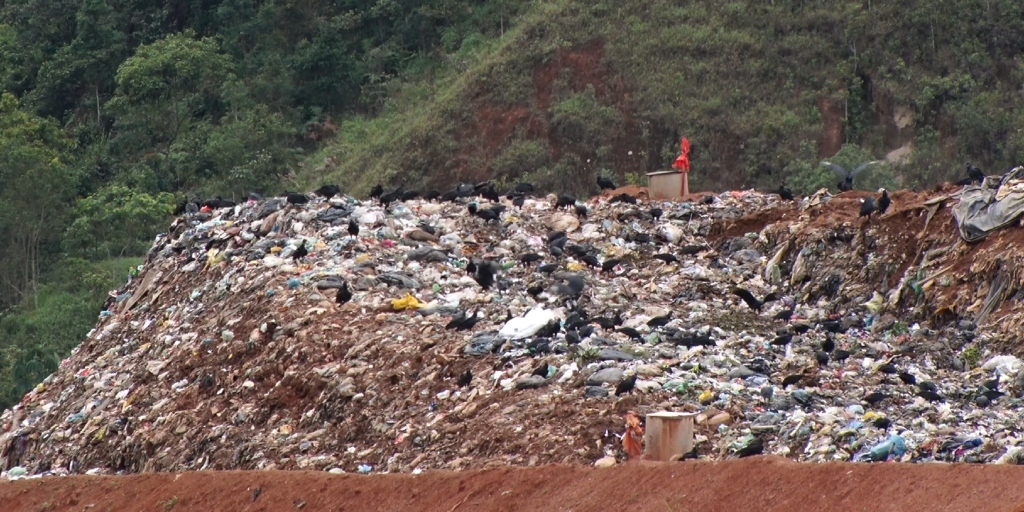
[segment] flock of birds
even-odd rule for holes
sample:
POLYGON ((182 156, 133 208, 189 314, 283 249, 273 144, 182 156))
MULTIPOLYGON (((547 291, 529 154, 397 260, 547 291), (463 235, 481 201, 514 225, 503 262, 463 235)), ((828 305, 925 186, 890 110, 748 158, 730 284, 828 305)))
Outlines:
MULTIPOLYGON (((562 300, 572 308, 564 321, 552 321, 533 336, 532 347, 537 353, 551 352, 551 339, 562 335, 569 346, 577 345, 594 334, 596 328, 617 332, 634 339, 642 339, 643 335, 634 328, 624 327, 621 314, 591 317, 579 300, 584 293, 587 280, 579 273, 560 270, 561 257, 571 257, 583 263, 599 274, 611 272, 623 264, 621 259, 599 257, 600 251, 589 244, 571 244, 565 231, 549 232, 546 238, 547 255, 528 252, 517 257, 519 265, 531 267, 540 275, 547 276, 550 281, 532 281, 525 292, 536 298, 542 294, 562 300)), ((507 207, 492 181, 476 184, 461 183, 448 192, 432 190, 423 193, 400 186, 390 191, 378 184, 370 190, 369 199, 378 203, 388 212, 392 204, 421 198, 430 201, 465 203, 467 213, 488 223, 499 221, 507 207), (480 200, 487 200, 492 203, 484 207, 480 200)), ((469 258, 464 270, 482 289, 500 288, 507 289, 508 285, 498 278, 501 266, 496 261, 469 258)), ((666 326, 672 319, 671 314, 653 318, 646 323, 650 329, 666 328, 669 339, 690 346, 714 344, 709 335, 683 332, 666 326)), ((234 207, 236 203, 218 197, 207 201, 194 200, 181 202, 175 210, 176 215, 234 207)), ((461 311, 453 315, 444 328, 463 332, 471 329, 483 318, 479 311, 461 311)), ((554 207, 571 211, 584 220, 589 212, 587 206, 568 193, 555 196, 554 207)), ((527 198, 536 192, 534 185, 522 181, 504 194, 514 208, 521 208, 527 198)), ((632 209, 619 215, 621 220, 644 219, 656 222, 665 214, 661 208, 654 207, 647 209, 632 209)), ((354 298, 347 282, 343 281, 337 287, 335 302, 344 305, 354 298)), ((327 200, 341 193, 341 187, 331 184, 316 189, 313 194, 327 200)), ((614 393, 621 395, 633 391, 637 376, 633 373, 618 384, 614 393)), ((312 199, 307 195, 289 191, 283 194, 288 204, 303 205, 312 199)), ((310 252, 304 239, 291 255, 292 261, 301 262, 310 252)), ((637 198, 621 192, 608 198, 611 203, 638 204, 637 198)), ((665 264, 678 263, 679 257, 671 252, 659 252, 651 257, 665 264)), ((659 242, 647 233, 635 232, 630 235, 630 241, 646 244, 659 242)), ((613 190, 618 187, 608 178, 599 175, 597 183, 601 190, 613 190)), ((678 254, 695 254, 708 248, 703 246, 688 245, 679 249, 678 254)), ((468 386, 472 380, 472 371, 466 370, 458 379, 459 386, 468 386)), ((347 230, 350 236, 358 237, 361 227, 351 218, 347 230)), ((418 226, 432 236, 436 229, 424 221, 418 226)), ((547 376, 548 365, 544 362, 533 374, 547 376)), ((263 199, 257 194, 250 194, 249 199, 255 201, 263 199)), ((709 196, 703 202, 710 203, 715 199, 709 196)), ((506 321, 513 317, 509 311, 506 321)))
MULTIPOLYGON (((840 175, 842 180, 837 183, 837 188, 842 192, 853 190, 853 180, 856 175, 871 166, 883 162, 877 160, 864 163, 851 170, 846 169, 839 165, 824 160, 820 165, 828 167, 840 175)), ((877 192, 881 195, 876 198, 872 197, 862 198, 858 217, 867 217, 869 222, 871 214, 877 213, 879 217, 885 213, 891 204, 891 200, 885 188, 880 188, 877 192)), ((961 187, 975 182, 982 184, 986 177, 982 170, 967 162, 966 167, 968 176, 956 183, 961 187)), ((795 196, 791 190, 784 185, 780 185, 777 194, 785 201, 795 201, 795 196)))
MULTIPOLYGON (((453 189, 443 193, 436 189, 427 191, 407 190, 402 185, 387 193, 380 183, 372 188, 369 197, 378 201, 387 210, 392 203, 408 201, 419 198, 430 201, 455 202, 465 198, 476 196, 497 203, 483 210, 474 202, 467 205, 468 213, 489 222, 498 220, 507 206, 500 204, 501 195, 490 181, 478 184, 461 183, 453 189)), ((833 170, 842 178, 837 184, 838 191, 844 192, 853 190, 854 178, 864 170, 883 161, 877 160, 863 163, 850 170, 832 162, 824 161, 819 164, 833 170)), ((177 216, 186 213, 196 213, 202 208, 218 209, 234 207, 237 203, 219 196, 202 202, 198 197, 179 203, 173 213, 177 216)), ((879 198, 869 197, 862 199, 858 217, 867 217, 869 221, 872 214, 876 212, 880 216, 886 213, 892 202, 885 188, 879 188, 879 198)), ((535 192, 535 188, 531 183, 521 182, 504 195, 517 208, 523 206, 525 198, 535 192)), ((572 208, 580 218, 586 218, 589 209, 572 195, 565 194, 557 196, 556 208, 572 208)), ((983 183, 986 177, 982 170, 967 161, 966 168, 968 176, 956 183, 961 186, 976 182, 983 183)), ((313 191, 315 195, 328 199, 341 193, 341 187, 329 183, 313 191)), ((309 202, 309 197, 301 193, 289 191, 284 193, 289 204, 304 204, 309 202)), ((601 190, 613 190, 617 188, 613 182, 604 176, 597 176, 597 183, 601 190)), ((785 201, 795 201, 794 193, 783 184, 776 192, 785 201)), ((624 193, 612 197, 610 201, 637 204, 636 198, 624 193)), ((247 199, 261 200, 262 196, 252 192, 247 199)), ((350 230, 359 228, 350 223, 350 230)))
MULTIPOLYGON (((571 347, 594 335, 597 328, 623 334, 631 339, 643 341, 644 335, 636 329, 623 326, 622 312, 591 317, 580 300, 587 285, 583 274, 560 270, 561 258, 570 257, 585 264, 598 274, 610 272, 624 264, 619 258, 599 258, 600 252, 588 244, 571 243, 563 230, 546 235, 547 255, 527 253, 518 256, 518 263, 534 270, 545 279, 527 283, 526 293, 536 298, 542 294, 562 300, 568 309, 566 319, 554 319, 531 338, 530 347, 537 354, 550 353, 553 340, 560 336, 571 347)), ((461 183, 448 192, 406 190, 403 185, 389 191, 379 184, 372 188, 370 198, 388 211, 393 203, 418 199, 466 204, 466 213, 482 220, 484 224, 499 221, 507 207, 494 184, 489 181, 477 184, 461 183), (481 200, 491 203, 484 207, 481 200)), ((785 348, 798 335, 814 329, 825 332, 825 340, 812 350, 818 365, 823 368, 833 361, 843 362, 852 352, 836 347, 834 335, 845 332, 852 325, 839 320, 824 320, 813 326, 807 323, 794 323, 777 331, 770 345, 785 348)), ((708 330, 688 332, 671 326, 672 316, 671 312, 645 322, 651 332, 658 331, 664 341, 687 347, 716 345, 708 330)), ((891 358, 874 369, 886 379, 895 375, 903 383, 917 388, 916 395, 930 401, 946 400, 933 382, 918 382, 915 376, 898 368, 891 358)), ((499 276, 502 267, 495 261, 469 258, 464 270, 482 289, 508 289, 499 276)), ((732 287, 731 292, 759 314, 766 304, 783 299, 787 307, 772 318, 789 322, 793 315, 795 305, 790 298, 770 293, 760 299, 744 288, 732 287)), ((192 214, 204 210, 234 207, 236 203, 219 197, 205 201, 196 198, 178 205, 174 214, 192 214)), ((880 196, 863 198, 859 214, 861 218, 884 214, 892 204, 887 191, 880 188, 880 196)), ((482 318, 480 310, 456 312, 445 326, 447 330, 466 331, 474 328, 482 318)), ((821 163, 843 176, 837 187, 842 191, 852 190, 854 176, 879 161, 871 161, 848 171, 830 162, 821 163)), ((535 193, 535 186, 523 181, 503 194, 515 209, 523 207, 525 199, 535 193)), ((648 255, 666 264, 678 263, 678 255, 693 255, 709 248, 698 245, 687 245, 671 251, 648 255)), ((555 196, 554 208, 571 210, 583 220, 588 216, 588 207, 570 194, 555 196)), ((980 405, 985 405, 1003 395, 997 378, 986 383, 974 400, 980 405)), ((658 222, 664 213, 660 207, 631 209, 619 215, 658 222)), ((638 374, 632 373, 619 382, 615 390, 616 396, 633 392, 638 374)), ((805 371, 785 376, 777 383, 784 389, 797 385, 811 374, 805 371)), ((335 302, 344 305, 354 298, 348 283, 343 281, 337 289, 335 302)), ((758 438, 736 452, 740 457, 761 453, 764 444, 758 438)), ((338 185, 324 185, 314 191, 315 195, 328 200, 342 192, 338 185)), ((660 241, 643 232, 635 232, 628 236, 633 243, 658 245, 660 241)), ((288 204, 301 205, 311 201, 308 195, 289 191, 284 194, 288 204)), ((889 394, 877 391, 866 395, 863 402, 874 405, 890 398, 889 394)), ((967 183, 984 181, 986 175, 969 163, 967 183)), ((291 256, 296 263, 310 254, 304 240, 291 256)), ((456 380, 460 387, 469 386, 473 380, 472 370, 466 369, 456 380)), ((627 194, 610 196, 611 201, 637 205, 637 199, 627 194)), ((747 366, 766 375, 770 373, 766 362, 751 361, 747 366)), ((602 191, 618 188, 611 180, 601 176, 596 181, 602 191)), ((548 362, 542 362, 532 374, 547 378, 550 372, 548 362)), ((358 237, 361 227, 351 218, 348 223, 349 236, 358 237)), ((794 200, 793 193, 783 186, 777 191, 783 200, 794 200)), ((433 236, 437 230, 424 221, 419 227, 433 236)), ((774 391, 771 385, 760 391, 767 401, 774 391)), ((878 418, 876 426, 885 427, 886 418, 878 418)), ((252 193, 248 199, 257 201, 263 198, 252 193)), ((715 199, 711 196, 702 202, 709 203, 715 199)), ((510 310, 506 321, 513 319, 510 310)), ((498 365, 508 364, 503 359, 498 365)))
MULTIPOLYGON (((817 366, 804 367, 800 372, 786 375, 776 384, 784 389, 816 380, 818 369, 824 369, 834 362, 842 364, 855 354, 849 350, 837 348, 835 335, 844 333, 856 326, 864 327, 860 321, 852 318, 842 319, 828 319, 817 322, 793 321, 794 303, 787 301, 786 308, 773 315, 773 320, 789 322, 786 327, 776 330, 774 339, 770 340, 770 346, 783 349, 795 341, 795 336, 814 330, 825 333, 824 340, 809 347, 813 353, 817 366)), ((898 365, 902 352, 882 358, 872 366, 871 373, 880 377, 877 383, 880 387, 894 384, 889 380, 894 377, 900 381, 895 386, 909 386, 915 395, 931 403, 947 401, 947 397, 934 382, 922 379, 898 365)), ((975 391, 954 391, 956 399, 973 401, 978 407, 986 407, 1006 394, 1000 387, 1000 376, 997 371, 994 377, 985 381, 975 391)), ((766 304, 779 300, 790 301, 789 297, 781 297, 772 292, 759 299, 748 290, 734 286, 730 291, 750 307, 758 315, 766 304)), ((870 406, 875 406, 896 396, 892 391, 884 387, 867 393, 860 400, 870 406)), ((760 437, 755 437, 736 451, 735 455, 742 458, 763 453, 764 443, 760 437)), ((750 370, 768 376, 771 371, 764 358, 756 358, 744 364, 750 370)), ((885 430, 891 425, 891 418, 880 416, 871 421, 874 427, 885 430)), ((759 393, 766 402, 773 398, 775 389, 770 383, 760 388, 759 393)), ((792 393, 791 397, 802 405, 809 405, 812 396, 806 394, 792 393)), ((878 357, 870 350, 857 356, 878 357)))

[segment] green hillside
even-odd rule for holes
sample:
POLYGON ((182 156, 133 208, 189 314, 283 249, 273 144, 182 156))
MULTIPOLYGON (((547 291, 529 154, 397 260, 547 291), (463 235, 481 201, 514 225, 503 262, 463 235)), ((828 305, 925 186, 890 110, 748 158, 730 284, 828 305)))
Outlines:
POLYGON ((487 40, 467 35, 459 51, 434 69, 409 71, 395 84, 381 115, 350 118, 311 162, 337 180, 365 189, 378 176, 441 187, 457 177, 510 179, 523 175, 552 187, 594 192, 593 175, 601 171, 625 178, 668 167, 677 152, 678 137, 685 135, 693 142, 693 179, 697 188, 769 187, 783 180, 803 191, 834 182, 834 176, 822 175, 816 164, 848 145, 839 159, 891 158, 895 163, 861 184, 928 185, 960 175, 965 159, 998 170, 1017 164, 1022 146, 1021 86, 1022 6, 1013 2, 916 3, 885 5, 842 2, 720 2, 611 1, 592 3, 565 0, 533 4, 502 39, 487 40))

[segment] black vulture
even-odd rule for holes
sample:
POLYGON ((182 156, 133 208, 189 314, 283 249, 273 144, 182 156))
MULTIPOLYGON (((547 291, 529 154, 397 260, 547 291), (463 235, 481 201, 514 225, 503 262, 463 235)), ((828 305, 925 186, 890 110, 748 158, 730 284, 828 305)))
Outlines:
POLYGON ((853 189, 853 181, 854 177, 868 167, 883 162, 881 161, 870 161, 862 164, 850 171, 849 171, 838 165, 827 161, 825 161, 820 164, 830 168, 837 173, 843 178, 843 181, 839 182, 838 187, 840 191, 848 191, 853 189))
POLYGON ((972 165, 970 161, 966 165, 969 178, 980 183, 984 182, 985 176, 982 170, 972 165))
POLYGON ((761 308, 765 303, 773 301, 777 299, 776 293, 768 293, 763 299, 759 300, 749 291, 735 286, 730 292, 738 296, 752 309, 759 312, 761 308))
POLYGON ((891 203, 891 201, 886 190, 883 188, 878 191, 882 194, 876 202, 876 210, 879 216, 883 215, 887 210, 891 203))
POLYGON ((876 209, 876 205, 874 199, 870 197, 862 198, 859 214, 860 217, 864 217, 866 216, 870 218, 871 213, 873 213, 876 209))

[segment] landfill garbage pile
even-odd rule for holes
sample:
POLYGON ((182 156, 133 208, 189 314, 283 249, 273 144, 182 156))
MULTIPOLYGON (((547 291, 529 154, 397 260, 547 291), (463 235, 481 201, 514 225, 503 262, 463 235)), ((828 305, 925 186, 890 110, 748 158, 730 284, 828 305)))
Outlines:
POLYGON ((8 477, 49 474, 236 469, 308 469, 367 473, 622 460, 626 416, 636 431, 644 414, 661 410, 696 412, 696 449, 682 456, 715 459, 775 453, 803 461, 958 461, 1015 463, 1020 460, 1020 397, 1024 387, 1023 364, 1006 338, 1020 323, 1018 228, 1003 228, 973 246, 960 240, 950 212, 955 189, 921 193, 895 192, 887 215, 858 218, 859 191, 784 201, 772 193, 729 192, 690 202, 652 203, 609 193, 581 204, 551 196, 520 199, 520 205, 468 197, 442 203, 416 200, 383 204, 340 196, 297 204, 278 198, 183 214, 156 241, 141 271, 105 305, 95 328, 59 369, 0 417, 0 467, 8 477))

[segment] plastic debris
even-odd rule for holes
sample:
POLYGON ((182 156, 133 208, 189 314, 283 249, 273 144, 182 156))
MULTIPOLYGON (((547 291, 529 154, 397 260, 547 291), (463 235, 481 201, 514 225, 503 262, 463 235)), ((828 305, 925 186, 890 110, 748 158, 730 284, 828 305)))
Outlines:
MULTIPOLYGON (((964 253, 947 204, 933 193, 894 192, 891 214, 858 225, 859 191, 783 204, 776 195, 738 190, 688 202, 628 204, 597 197, 587 200, 587 218, 554 208, 555 197, 528 197, 520 208, 501 198, 502 211, 490 222, 466 212, 470 197, 439 203, 415 200, 383 206, 346 197, 291 206, 279 198, 182 216, 172 224, 125 286, 113 291, 93 330, 55 372, 0 417, 0 470, 19 475, 232 469, 302 469, 359 472, 414 472, 431 469, 621 460, 637 450, 622 438, 622 412, 630 409, 641 423, 645 413, 664 410, 696 412, 697 458, 728 458, 747 448, 804 461, 894 460, 1020 463, 1023 443, 1019 430, 1024 366, 1008 344, 1024 326, 1024 313, 999 304, 1022 286, 1023 267, 999 249, 1015 230, 991 231, 992 241, 964 253), (737 285, 764 301, 757 311, 732 292, 737 285), (493 283, 470 268, 493 263, 493 283), (292 258, 304 239, 310 254, 292 258), (361 228, 357 237, 348 233, 350 219, 361 228), (655 206, 664 210, 657 220, 648 212, 655 206)), ((482 209, 497 205, 473 198, 482 209)))

